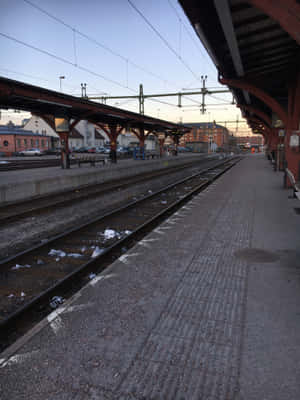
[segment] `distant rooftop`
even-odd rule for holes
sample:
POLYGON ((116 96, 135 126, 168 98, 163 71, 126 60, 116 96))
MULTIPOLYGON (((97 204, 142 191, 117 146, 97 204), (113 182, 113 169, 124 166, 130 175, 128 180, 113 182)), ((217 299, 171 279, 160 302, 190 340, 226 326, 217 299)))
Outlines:
POLYGON ((29 130, 25 130, 18 126, 11 126, 4 125, 0 126, 0 136, 1 134, 10 135, 16 135, 29 136, 46 137, 46 135, 38 134, 40 133, 35 133, 29 130))

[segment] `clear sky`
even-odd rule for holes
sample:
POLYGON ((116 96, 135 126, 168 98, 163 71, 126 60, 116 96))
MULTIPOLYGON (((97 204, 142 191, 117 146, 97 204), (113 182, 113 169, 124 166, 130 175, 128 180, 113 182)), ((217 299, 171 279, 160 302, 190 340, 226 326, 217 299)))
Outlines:
MULTIPOLYGON (((0 75, 6 77, 54 90, 60 91, 60 75, 65 77, 61 82, 63 92, 79 96, 81 92, 81 83, 87 83, 87 95, 108 95, 113 96, 138 94, 139 83, 143 84, 145 94, 183 91, 182 89, 196 89, 202 86, 201 75, 207 75, 206 87, 222 89, 217 80, 217 73, 215 68, 180 6, 177 0, 1 0, 0 31, 0 46, 1 52, 0 75), (148 25, 143 16, 150 22, 156 32, 148 25)), ((177 97, 160 98, 153 101, 149 99, 145 100, 145 114, 176 122, 231 121, 241 118, 239 110, 231 104, 232 94, 221 93, 206 99, 207 111, 204 115, 200 113, 199 106, 201 99, 200 95, 182 99, 183 108, 177 108, 177 97)), ((138 100, 109 100, 107 104, 138 112, 138 100)), ((10 119, 18 122, 27 115, 3 111, 0 123, 5 123, 10 119)), ((246 123, 239 128, 240 133, 246 133, 246 123)), ((235 131, 237 126, 228 122, 227 127, 235 131)))

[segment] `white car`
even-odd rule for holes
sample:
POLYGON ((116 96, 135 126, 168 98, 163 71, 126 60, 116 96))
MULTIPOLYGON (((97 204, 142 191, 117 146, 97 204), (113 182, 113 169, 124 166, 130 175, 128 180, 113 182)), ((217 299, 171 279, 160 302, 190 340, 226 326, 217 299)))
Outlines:
POLYGON ((44 154, 44 152, 37 148, 32 148, 30 149, 24 150, 19 153, 21 155, 28 156, 32 155, 36 156, 40 156, 44 154))

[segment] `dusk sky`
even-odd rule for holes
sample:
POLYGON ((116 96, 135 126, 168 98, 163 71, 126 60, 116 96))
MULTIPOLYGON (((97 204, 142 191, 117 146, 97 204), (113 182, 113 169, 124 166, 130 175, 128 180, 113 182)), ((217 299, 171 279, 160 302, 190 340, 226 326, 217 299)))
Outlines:
MULTIPOLYGON (((217 73, 215 68, 180 6, 176 0, 97 0, 1 0, 0 46, 1 50, 0 75, 9 78, 58 91, 60 90, 60 76, 66 76, 61 82, 63 92, 79 96, 81 92, 80 83, 87 83, 87 95, 109 95, 113 96, 138 94, 139 83, 143 84, 145 94, 183 91, 188 88, 193 90, 202 86, 200 75, 207 75, 207 87, 225 89, 217 81, 217 73), (148 25, 143 16, 152 24, 158 34, 148 25)), ((231 105, 232 95, 222 93, 205 99, 208 105, 206 114, 201 114, 199 109, 200 95, 181 100, 184 107, 180 108, 175 106, 178 100, 174 97, 145 100, 145 114, 176 122, 191 122, 235 120, 240 113, 236 107, 231 105), (158 101, 170 103, 164 104, 158 101)), ((138 100, 109 100, 107 104, 138 112, 138 100)), ((3 111, 0 123, 5 123, 10 119, 20 122, 26 115, 3 111)), ((235 131, 235 125, 229 123, 227 127, 235 131)), ((246 133, 244 124, 241 128, 241 133, 246 133)))

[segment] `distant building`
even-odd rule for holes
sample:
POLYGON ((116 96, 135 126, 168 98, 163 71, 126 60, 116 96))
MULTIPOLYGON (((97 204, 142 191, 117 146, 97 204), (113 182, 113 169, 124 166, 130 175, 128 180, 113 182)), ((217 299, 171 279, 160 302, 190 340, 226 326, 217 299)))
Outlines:
MULTIPOLYGON (((70 149, 81 147, 98 147, 110 143, 110 140, 106 132, 97 126, 85 120, 81 120, 70 133, 69 138, 69 145, 70 149)), ((52 147, 54 148, 59 147, 59 135, 41 118, 33 115, 29 120, 25 121, 24 130, 31 130, 38 134, 52 136, 52 147)), ((131 146, 139 143, 138 138, 132 133, 127 131, 120 134, 117 139, 117 143, 121 146, 131 146)), ((157 140, 154 135, 149 135, 145 141, 146 149, 151 150, 155 148, 157 140)))
POLYGON ((41 150, 48 150, 51 146, 51 137, 32 132, 32 131, 21 129, 23 128, 13 126, 10 124, 4 126, 0 126, 0 153, 3 153, 7 156, 11 156, 13 153, 21 151, 32 148, 37 148, 41 150))
MULTIPOLYGON (((188 141, 188 143, 196 142, 199 143, 207 143, 207 147, 213 149, 227 149, 229 140, 229 132, 227 128, 219 124, 203 122, 204 123, 185 123, 184 125, 191 128, 190 132, 187 133, 182 137, 181 142, 182 145, 186 145, 188 141)), ((204 145, 201 147, 205 148, 206 146, 204 145)))
POLYGON ((237 144, 238 145, 243 145, 247 147, 256 146, 262 146, 264 143, 264 139, 262 135, 252 135, 250 136, 236 136, 237 144))

